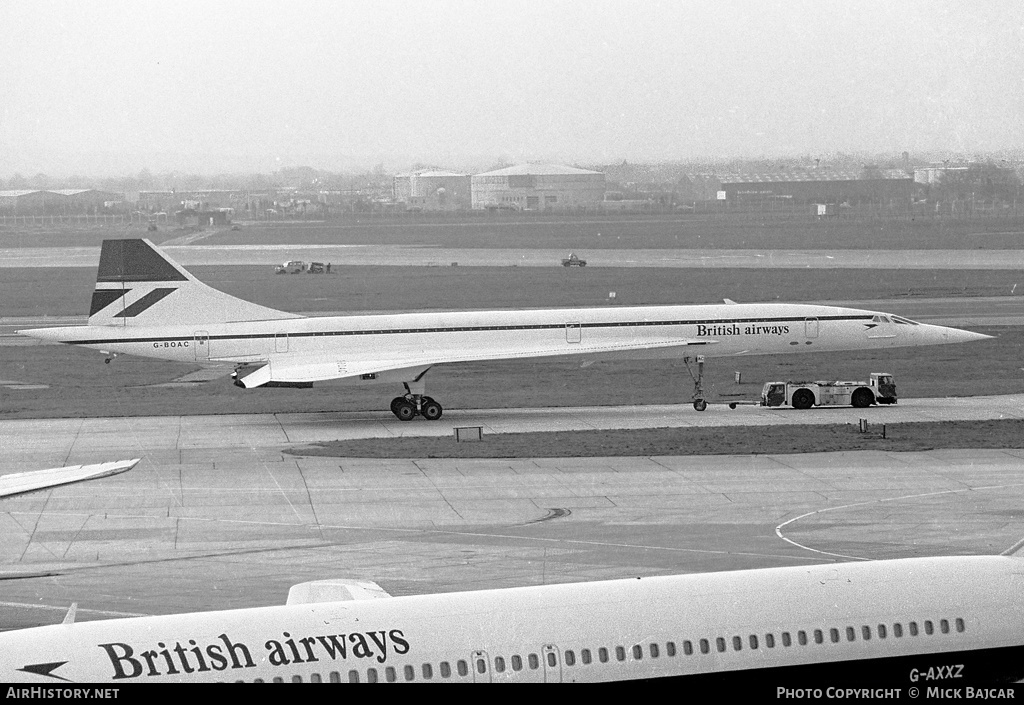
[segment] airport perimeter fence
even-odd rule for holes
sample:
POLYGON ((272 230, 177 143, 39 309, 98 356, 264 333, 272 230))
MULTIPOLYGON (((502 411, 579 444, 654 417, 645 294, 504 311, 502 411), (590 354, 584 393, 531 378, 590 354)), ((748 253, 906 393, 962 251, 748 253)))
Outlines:
POLYGON ((37 227, 45 227, 49 228, 63 226, 71 228, 108 228, 114 226, 120 226, 129 227, 134 225, 145 226, 151 223, 167 224, 171 221, 166 213, 156 216, 134 213, 122 214, 52 214, 14 215, 0 214, 0 226, 37 227))

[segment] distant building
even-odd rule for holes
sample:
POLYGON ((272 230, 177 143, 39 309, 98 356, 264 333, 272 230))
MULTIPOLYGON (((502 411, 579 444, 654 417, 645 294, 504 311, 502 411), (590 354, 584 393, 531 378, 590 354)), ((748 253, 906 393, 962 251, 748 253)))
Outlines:
POLYGON ((58 190, 26 190, 0 191, 0 213, 10 215, 69 215, 102 213, 121 210, 125 194, 91 189, 60 189, 58 190))
POLYGON ((233 209, 229 208, 220 208, 212 210, 204 210, 196 213, 199 226, 207 226, 226 225, 230 223, 233 213, 233 209))
POLYGON ((688 195, 694 200, 723 200, 727 202, 749 203, 779 201, 797 204, 826 203, 855 203, 892 199, 909 198, 916 189, 914 178, 903 170, 866 167, 862 170, 800 169, 767 173, 722 175, 691 175, 688 180, 688 195))
POLYGON ((914 181, 920 184, 929 185, 941 182, 944 177, 948 174, 956 172, 966 172, 970 169, 968 165, 959 165, 955 166, 941 165, 934 165, 926 167, 919 167, 914 169, 914 181))
POLYGON ((393 197, 396 202, 404 203, 407 210, 444 211, 469 209, 472 203, 471 194, 471 177, 466 174, 442 170, 421 170, 397 175, 393 178, 393 197))
POLYGON ((605 173, 565 166, 546 164, 523 164, 472 176, 472 208, 477 209, 543 210, 560 210, 587 207, 599 208, 605 196, 606 182, 605 173))
POLYGON ((62 206, 65 213, 97 213, 106 211, 121 210, 125 199, 124 194, 94 189, 60 189, 50 191, 65 197, 62 206))
POLYGON ((30 214, 34 215, 47 212, 49 204, 57 199, 56 195, 44 190, 9 190, 0 192, 0 213, 7 215, 25 215, 30 214))

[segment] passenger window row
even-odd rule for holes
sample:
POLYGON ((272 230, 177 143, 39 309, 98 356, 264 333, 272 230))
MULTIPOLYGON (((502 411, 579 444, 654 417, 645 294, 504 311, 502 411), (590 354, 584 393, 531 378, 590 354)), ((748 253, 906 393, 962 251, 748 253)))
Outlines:
MULTIPOLYGON (((906 633, 910 636, 941 634, 962 633, 967 629, 963 618, 956 618, 952 623, 947 619, 940 619, 937 624, 931 620, 925 620, 922 624, 915 621, 908 622, 905 629, 903 623, 892 623, 891 628, 885 624, 879 624, 874 628, 865 624, 859 627, 847 626, 842 629, 837 628, 796 631, 795 642, 799 645, 831 643, 862 641, 869 641, 874 637, 879 639, 902 638, 906 633)), ((738 635, 729 638, 719 637, 712 639, 702 638, 695 641, 685 640, 681 642, 682 655, 707 654, 713 652, 740 651, 744 649, 744 638, 738 635)), ((644 645, 633 645, 630 650, 633 661, 645 658, 659 658, 663 652, 666 657, 675 657, 680 650, 674 641, 665 642, 663 651, 659 643, 649 643, 645 651, 644 645)), ((763 642, 755 633, 746 638, 747 649, 754 650, 761 648, 774 649, 779 643, 783 647, 791 647, 794 643, 793 634, 787 631, 780 634, 778 640, 773 633, 764 634, 763 642)), ((590 648, 582 648, 578 654, 573 650, 565 650, 564 657, 565 666, 587 665, 593 663, 595 655, 590 648)), ((625 661, 627 657, 626 647, 618 646, 612 651, 605 647, 596 649, 596 661, 600 663, 608 663, 613 657, 617 661, 625 661)))
MULTIPOLYGON (((382 669, 374 667, 366 669, 366 682, 372 683, 379 682, 385 682, 412 681, 416 679, 416 668, 410 664, 402 667, 387 666, 382 669)), ((460 677, 465 677, 469 675, 469 666, 466 660, 461 659, 455 662, 454 670, 450 662, 442 661, 438 666, 437 672, 441 679, 449 679, 455 672, 460 677)), ((320 673, 314 673, 309 676, 309 682, 318 683, 324 682, 337 683, 342 682, 342 674, 337 671, 330 671, 325 682, 320 673)), ((425 662, 422 666, 422 680, 430 680, 434 678, 434 665, 425 662)), ((361 671, 352 668, 347 674, 347 682, 356 683, 361 682, 361 671)), ((291 682, 303 682, 302 675, 295 675, 291 677, 291 682)), ((284 677, 275 677, 272 682, 285 682, 284 677)), ((263 682, 261 678, 254 682, 263 682)))
MULTIPOLYGON (((964 633, 967 627, 963 618, 955 618, 951 623, 949 619, 916 621, 906 623, 880 624, 873 628, 869 625, 837 627, 827 629, 799 630, 795 632, 796 638, 788 631, 780 632, 778 640, 773 632, 765 634, 762 642, 758 635, 750 634, 745 641, 741 636, 705 638, 681 641, 681 650, 674 641, 665 642, 663 649, 661 644, 652 642, 646 646, 637 643, 628 649, 623 646, 578 649, 564 651, 565 666, 588 665, 594 662, 607 663, 613 660, 623 662, 629 657, 637 661, 647 658, 674 657, 678 655, 710 654, 713 649, 719 653, 744 650, 744 640, 750 650, 801 645, 863 641, 911 636, 958 633, 964 633)), ((539 654, 531 653, 526 655, 496 656, 493 661, 495 673, 515 672, 540 669, 541 663, 539 654)), ((381 669, 374 667, 366 669, 365 682, 392 682, 417 680, 417 670, 412 664, 400 667, 388 666, 381 669)), ((447 661, 440 662, 436 670, 440 679, 450 679, 455 674, 461 679, 469 676, 469 661, 460 658, 454 665, 447 661)), ((342 674, 337 671, 330 671, 325 682, 319 673, 309 675, 309 682, 342 683, 342 674)), ((432 680, 435 676, 435 667, 429 663, 423 663, 419 671, 419 680, 432 680)), ((474 667, 479 675, 486 674, 488 664, 482 656, 475 658, 474 667)), ((361 681, 361 671, 352 668, 347 674, 347 682, 357 683, 361 681)), ((557 667, 557 657, 553 650, 545 654, 549 667, 557 667)), ((293 675, 290 682, 303 682, 302 675, 293 675)), ((271 682, 285 682, 284 677, 275 677, 271 682)))

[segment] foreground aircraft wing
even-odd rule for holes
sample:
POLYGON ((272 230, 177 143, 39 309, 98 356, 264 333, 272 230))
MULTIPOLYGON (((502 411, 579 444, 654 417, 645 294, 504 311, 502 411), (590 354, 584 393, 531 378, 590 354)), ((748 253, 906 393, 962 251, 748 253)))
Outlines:
POLYGON ((40 490, 52 487, 115 475, 129 470, 141 460, 133 459, 96 464, 72 466, 5 475, 0 477, 0 497, 7 497, 40 490))
POLYGON ((402 369, 416 368, 448 363, 564 356, 569 354, 585 357, 609 356, 639 350, 663 349, 689 346, 705 346, 718 342, 710 339, 680 339, 653 343, 594 345, 567 350, 563 347, 555 349, 535 348, 517 350, 513 349, 482 349, 420 352, 413 349, 406 353, 395 351, 379 354, 369 351, 365 355, 351 356, 343 360, 327 358, 321 355, 299 355, 283 353, 271 357, 268 362, 240 380, 244 387, 253 388, 272 382, 299 383, 325 381, 402 369))

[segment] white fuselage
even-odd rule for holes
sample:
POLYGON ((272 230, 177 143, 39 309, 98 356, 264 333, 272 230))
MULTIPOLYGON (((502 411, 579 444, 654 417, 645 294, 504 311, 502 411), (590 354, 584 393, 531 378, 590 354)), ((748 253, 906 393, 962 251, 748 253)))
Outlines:
POLYGON ((0 634, 0 681, 33 683, 94 682, 229 681, 301 682, 434 681, 597 681, 665 677, 711 677, 734 671, 800 675, 805 685, 817 677, 845 675, 845 682, 912 683, 913 672, 942 667, 942 674, 987 682, 1024 677, 1024 604, 1024 567, 1019 559, 1004 556, 912 559, 739 571, 299 605, 55 625, 0 634))
POLYGON ((444 312, 318 317, 198 325, 124 326, 90 326, 27 331, 32 335, 106 351, 181 361, 261 362, 279 356, 315 356, 338 361, 394 356, 422 359, 424 365, 463 360, 578 355, 601 357, 657 358, 702 355, 709 357, 878 348, 958 342, 986 337, 960 330, 922 324, 872 323, 875 312, 829 306, 769 303, 763 304, 700 305, 530 310, 444 312))

